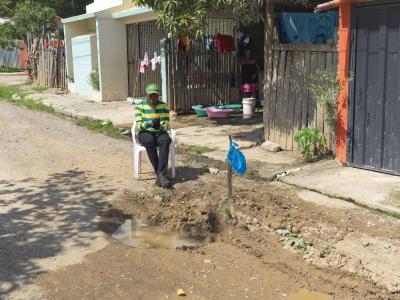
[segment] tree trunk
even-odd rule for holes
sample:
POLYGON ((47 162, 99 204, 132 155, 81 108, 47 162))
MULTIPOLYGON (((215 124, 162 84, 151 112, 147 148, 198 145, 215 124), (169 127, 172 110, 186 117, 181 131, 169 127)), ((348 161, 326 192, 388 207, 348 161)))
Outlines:
POLYGON ((274 6, 275 0, 267 0, 266 3, 265 33, 264 56, 264 118, 264 134, 266 141, 269 137, 269 108, 268 110, 270 100, 268 96, 271 88, 272 78, 272 67, 273 53, 272 48, 274 33, 274 6))

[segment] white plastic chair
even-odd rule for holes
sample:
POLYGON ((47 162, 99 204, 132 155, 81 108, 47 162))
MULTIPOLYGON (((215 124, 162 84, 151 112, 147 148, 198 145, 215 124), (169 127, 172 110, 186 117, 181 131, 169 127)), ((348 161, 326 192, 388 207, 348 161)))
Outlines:
MULTIPOLYGON (((139 181, 139 177, 141 170, 141 153, 146 151, 145 147, 137 143, 135 134, 136 128, 136 121, 135 121, 131 129, 132 138, 133 142, 133 160, 134 178, 139 181)), ((170 163, 172 171, 172 177, 174 180, 176 173, 176 134, 175 130, 171 129, 169 130, 171 137, 171 141, 169 155, 170 153, 170 159, 171 159, 170 163)), ((159 148, 158 146, 157 149, 159 148)))

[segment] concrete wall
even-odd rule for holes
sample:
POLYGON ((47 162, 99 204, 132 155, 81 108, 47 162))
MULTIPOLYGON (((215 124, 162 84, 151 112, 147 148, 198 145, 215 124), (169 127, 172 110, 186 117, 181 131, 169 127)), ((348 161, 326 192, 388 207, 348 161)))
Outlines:
MULTIPOLYGON (((92 34, 96 34, 96 23, 94 18, 88 19, 80 21, 68 23, 64 24, 65 47, 65 51, 67 64, 67 74, 69 78, 73 78, 74 71, 73 67, 72 50, 72 38, 83 35, 92 34)), ((71 92, 75 92, 75 88, 73 80, 68 80, 68 88, 71 92)))
POLYGON ((113 19, 107 19, 97 18, 97 45, 99 60, 99 67, 101 91, 102 100, 106 101, 125 100, 128 95, 128 77, 127 54, 127 41, 126 26, 122 23, 113 19))

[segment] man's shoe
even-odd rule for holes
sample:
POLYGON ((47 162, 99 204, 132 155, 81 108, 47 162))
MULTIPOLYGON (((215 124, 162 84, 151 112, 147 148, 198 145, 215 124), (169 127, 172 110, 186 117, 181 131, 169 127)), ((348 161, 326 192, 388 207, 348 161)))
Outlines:
POLYGON ((158 175, 156 181, 156 185, 164 188, 170 188, 172 185, 172 183, 166 176, 162 175, 158 175))

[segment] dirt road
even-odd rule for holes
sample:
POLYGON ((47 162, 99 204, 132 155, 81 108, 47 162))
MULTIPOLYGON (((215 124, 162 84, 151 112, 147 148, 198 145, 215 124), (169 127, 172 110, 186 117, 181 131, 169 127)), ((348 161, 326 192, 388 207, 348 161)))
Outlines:
MULTIPOLYGON (((376 239, 399 240, 399 221, 386 216, 376 215, 357 207, 333 208, 304 202, 297 197, 297 190, 290 187, 245 179, 235 179, 236 193, 235 214, 230 216, 221 205, 224 197, 224 175, 210 175, 205 165, 186 155, 181 154, 176 189, 172 191, 152 190, 152 179, 134 183, 131 176, 131 147, 128 141, 112 139, 77 126, 72 122, 47 114, 38 113, 0 102, 0 298, 11 299, 175 299, 177 288, 185 289, 188 299, 297 299, 290 296, 303 289, 322 293, 331 299, 399 299, 399 295, 388 291, 391 281, 363 261, 359 262, 335 249, 345 242, 348 234, 358 234, 365 237, 364 244, 376 251, 376 239), (204 246, 191 250, 149 250, 130 248, 113 239, 108 235, 123 218, 139 217, 205 241, 204 246), (289 231, 296 239, 304 233, 307 252, 293 249, 287 242, 289 236, 281 237, 276 229, 289 231), (329 248, 319 242, 329 241, 335 245, 329 248), (355 270, 349 270, 347 266, 354 266, 355 270), (375 225, 368 226, 367 219, 375 225), (370 237, 368 246, 365 239, 370 237)), ((397 247, 394 241, 386 250, 396 253, 397 247)))

